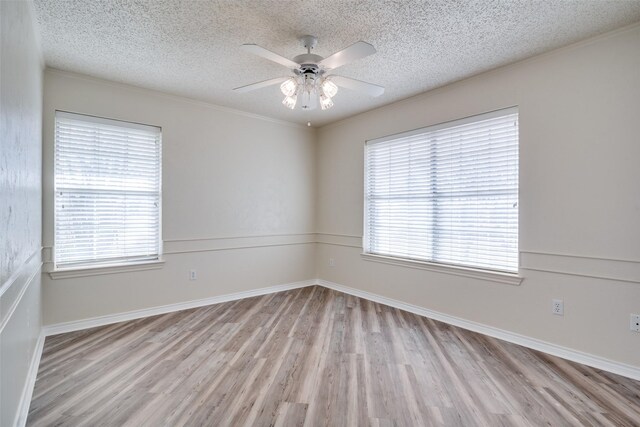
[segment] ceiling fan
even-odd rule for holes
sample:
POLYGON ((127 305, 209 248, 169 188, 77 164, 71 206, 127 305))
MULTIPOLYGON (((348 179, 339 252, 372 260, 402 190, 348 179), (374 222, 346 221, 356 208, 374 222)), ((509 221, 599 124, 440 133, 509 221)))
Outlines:
POLYGON ((322 110, 331 108, 334 104, 332 100, 338 90, 338 86, 363 92, 375 97, 382 95, 385 87, 337 75, 327 75, 328 72, 355 60, 368 56, 376 52, 375 48, 370 44, 363 41, 359 41, 325 58, 310 52, 317 44, 317 37, 308 35, 301 38, 303 46, 307 49, 307 53, 296 56, 291 60, 266 49, 255 44, 242 44, 243 50, 285 66, 293 72, 295 76, 275 78, 236 88, 235 91, 242 93, 278 84, 285 97, 282 103, 290 109, 294 109, 299 100, 302 109, 309 110, 315 109, 319 103, 322 110))

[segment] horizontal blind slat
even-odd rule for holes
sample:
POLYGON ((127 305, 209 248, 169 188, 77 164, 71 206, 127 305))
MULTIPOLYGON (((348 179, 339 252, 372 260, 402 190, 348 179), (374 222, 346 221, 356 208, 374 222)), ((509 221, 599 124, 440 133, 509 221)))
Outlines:
POLYGON ((518 271, 518 113, 506 113, 502 116, 492 113, 471 119, 411 132, 367 143, 365 151, 365 243, 367 252, 436 262, 506 271, 518 271))
POLYGON ((55 158, 55 264, 64 267, 90 264, 152 259, 158 257, 160 250, 161 142, 160 128, 66 113, 56 113, 55 158))

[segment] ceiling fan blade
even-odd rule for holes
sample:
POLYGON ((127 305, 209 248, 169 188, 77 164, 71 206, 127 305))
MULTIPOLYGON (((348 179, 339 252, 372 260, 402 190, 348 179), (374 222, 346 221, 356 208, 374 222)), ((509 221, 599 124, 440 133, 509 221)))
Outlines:
POLYGON ((383 94, 385 89, 384 87, 370 83, 365 82, 354 79, 335 75, 331 75, 333 76, 329 76, 331 81, 332 81, 337 85, 345 88, 363 92, 373 97, 377 97, 383 94))
POLYGON ((360 59, 375 53, 376 49, 370 44, 363 41, 359 41, 346 48, 333 54, 319 62, 319 65, 324 67, 326 69, 334 69, 353 61, 360 59))
POLYGON ((273 85, 284 82, 289 77, 280 77, 263 81, 243 86, 232 89, 238 92, 243 93, 273 85))
POLYGON ((299 69, 300 64, 290 60, 280 55, 255 44, 244 44, 240 47, 245 51, 275 62, 284 66, 291 69, 299 69))

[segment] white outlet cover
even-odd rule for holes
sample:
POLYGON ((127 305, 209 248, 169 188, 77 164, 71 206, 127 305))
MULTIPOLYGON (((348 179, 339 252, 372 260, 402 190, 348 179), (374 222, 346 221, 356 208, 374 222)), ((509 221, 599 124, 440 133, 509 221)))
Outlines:
POLYGON ((190 270, 190 274, 189 276, 190 280, 196 280, 197 278, 197 274, 196 270, 190 270))
POLYGON ((630 330, 636 332, 640 332, 640 315, 635 314, 631 314, 630 319, 630 330))
POLYGON ((562 316, 564 313, 564 309, 563 300, 557 299, 553 299, 552 302, 552 314, 558 315, 562 316))

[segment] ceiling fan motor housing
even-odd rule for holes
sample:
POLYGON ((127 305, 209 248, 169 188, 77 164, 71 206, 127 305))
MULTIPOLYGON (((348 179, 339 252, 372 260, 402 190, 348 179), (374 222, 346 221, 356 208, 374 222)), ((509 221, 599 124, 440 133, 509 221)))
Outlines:
POLYGON ((301 65, 301 69, 304 73, 308 68, 309 70, 315 67, 316 70, 314 71, 317 75, 319 68, 317 64, 324 59, 323 57, 315 54, 311 54, 311 50, 315 48, 317 44, 317 39, 315 36, 308 35, 301 37, 302 45, 307 49, 307 53, 298 55, 292 59, 293 61, 301 65))
POLYGON ((310 66, 313 65, 317 67, 317 64, 324 59, 323 57, 315 54, 308 53, 306 54, 297 55, 297 56, 293 58, 293 61, 303 66, 306 65, 310 66))
POLYGON ((313 63, 302 63, 297 70, 293 70, 296 75, 303 77, 305 81, 315 81, 319 77, 323 75, 325 71, 318 66, 317 64, 313 63))

